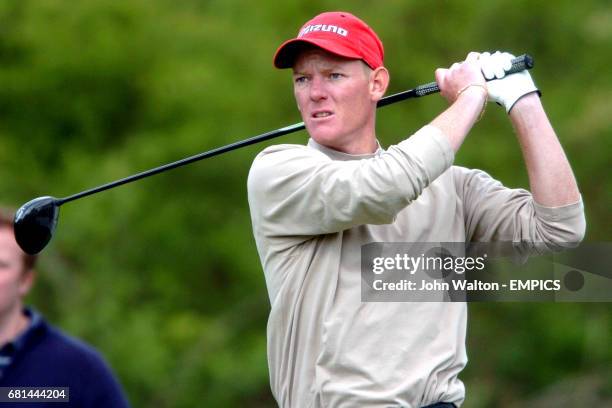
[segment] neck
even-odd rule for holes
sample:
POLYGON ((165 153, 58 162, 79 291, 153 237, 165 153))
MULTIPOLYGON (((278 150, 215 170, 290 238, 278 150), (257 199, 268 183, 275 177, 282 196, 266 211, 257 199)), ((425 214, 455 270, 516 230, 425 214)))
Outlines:
POLYGON ((22 305, 18 304, 7 315, 0 319, 0 346, 2 346, 18 337, 26 329, 30 319, 22 312, 22 305))
POLYGON ((375 137, 367 138, 356 140, 348 145, 344 146, 340 149, 336 149, 344 153, 355 155, 375 153, 378 147, 375 137))
POLYGON ((325 143, 319 143, 325 146, 344 153, 354 155, 358 155, 375 153, 378 147, 378 145, 375 133, 375 125, 374 116, 366 121, 359 131, 348 136, 345 135, 337 144, 329 145, 325 143))

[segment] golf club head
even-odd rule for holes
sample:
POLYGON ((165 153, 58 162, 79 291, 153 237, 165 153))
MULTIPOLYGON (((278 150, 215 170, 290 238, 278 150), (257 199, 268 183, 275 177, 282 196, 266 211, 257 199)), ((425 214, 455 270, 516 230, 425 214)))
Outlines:
POLYGON ((59 202, 55 197, 45 196, 31 200, 20 207, 15 214, 14 223, 14 233, 16 241, 23 251, 31 255, 35 255, 44 249, 51 239, 55 230, 59 216, 59 202))

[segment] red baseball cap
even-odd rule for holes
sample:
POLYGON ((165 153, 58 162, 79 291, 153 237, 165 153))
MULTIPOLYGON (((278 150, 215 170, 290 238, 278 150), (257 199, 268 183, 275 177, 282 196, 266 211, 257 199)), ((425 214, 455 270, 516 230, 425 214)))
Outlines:
POLYGON ((288 68, 292 67, 297 54, 305 44, 311 44, 334 54, 349 58, 362 59, 372 70, 383 65, 384 51, 382 42, 374 31, 362 20, 347 12, 326 12, 316 16, 302 26, 296 38, 284 42, 277 50, 274 56, 274 67, 279 68, 288 68))

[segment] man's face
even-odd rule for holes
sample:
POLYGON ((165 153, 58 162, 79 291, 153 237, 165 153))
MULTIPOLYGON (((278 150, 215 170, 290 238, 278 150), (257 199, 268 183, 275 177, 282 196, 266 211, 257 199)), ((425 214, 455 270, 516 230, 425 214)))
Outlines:
POLYGON ((32 283, 33 271, 24 271, 23 260, 23 254, 15 240, 12 230, 6 227, 0 227, 0 318, 4 318, 17 308, 21 308, 21 298, 26 295, 30 288, 32 283))
POLYGON ((320 49, 309 49, 300 53, 296 59, 293 68, 294 94, 305 125, 311 137, 320 144, 342 151, 347 151, 346 147, 358 139, 374 137, 375 103, 371 93, 370 70, 362 61, 340 57, 320 49))

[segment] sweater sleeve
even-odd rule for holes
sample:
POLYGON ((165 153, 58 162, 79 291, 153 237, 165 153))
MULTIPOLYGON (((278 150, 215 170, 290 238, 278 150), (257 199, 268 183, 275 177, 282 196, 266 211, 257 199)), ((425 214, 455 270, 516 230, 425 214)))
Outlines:
POLYGON ((559 250, 577 245, 584 237, 586 225, 582 200, 571 204, 559 207, 545 207, 536 203, 529 191, 522 189, 513 189, 507 188, 483 171, 466 169, 454 166, 453 170, 457 191, 463 202, 465 214, 466 237, 468 241, 484 242, 493 241, 503 241, 533 244, 537 250, 559 250))
POLYGON ((260 228, 266 236, 313 235, 337 232, 357 225, 391 223, 398 212, 421 194, 424 188, 451 166, 454 157, 453 152, 445 136, 432 126, 426 126, 411 137, 378 156, 366 159, 345 161, 333 160, 321 152, 305 146, 289 145, 274 146, 265 150, 257 156, 251 168, 247 182, 249 203, 254 227, 260 228))

